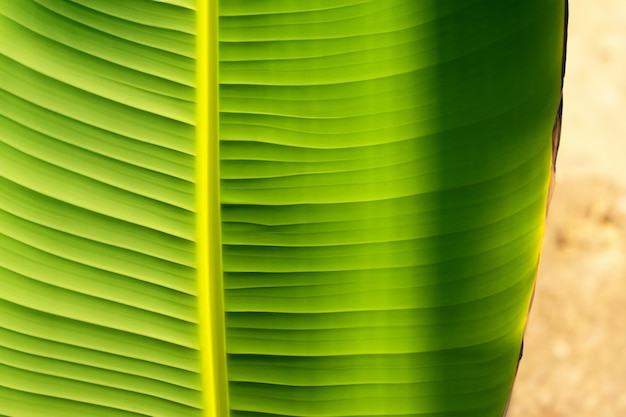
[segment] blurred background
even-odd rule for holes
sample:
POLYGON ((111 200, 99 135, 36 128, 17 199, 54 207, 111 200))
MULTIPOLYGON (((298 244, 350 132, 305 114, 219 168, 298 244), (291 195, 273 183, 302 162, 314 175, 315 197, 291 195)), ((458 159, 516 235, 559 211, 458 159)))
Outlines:
POLYGON ((613 417, 626 416, 626 0, 570 0, 569 42, 564 93, 565 101, 562 136, 558 163, 557 186, 549 215, 535 299, 527 328, 524 359, 521 364, 508 417, 613 417))

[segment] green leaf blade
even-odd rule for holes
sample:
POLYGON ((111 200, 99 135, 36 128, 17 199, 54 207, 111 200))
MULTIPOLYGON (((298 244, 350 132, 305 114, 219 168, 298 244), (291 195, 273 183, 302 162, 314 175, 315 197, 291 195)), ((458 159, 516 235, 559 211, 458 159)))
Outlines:
POLYGON ((334 16, 325 3, 285 10, 277 4, 226 2, 221 27, 221 117, 223 248, 227 347, 233 416, 366 416, 375 415, 500 416, 504 409, 518 361, 522 333, 533 286, 542 234, 551 157, 551 133, 561 86, 562 3, 516 5, 511 2, 350 2, 334 16), (399 362, 411 371, 398 371, 399 362), (430 366, 421 365, 429 357, 430 366))

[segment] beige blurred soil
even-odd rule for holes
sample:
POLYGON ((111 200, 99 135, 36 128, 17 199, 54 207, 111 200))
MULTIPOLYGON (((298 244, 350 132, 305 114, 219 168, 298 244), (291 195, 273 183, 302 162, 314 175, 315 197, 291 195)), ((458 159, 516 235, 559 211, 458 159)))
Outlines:
POLYGON ((521 364, 508 417, 626 417, 626 0, 570 0, 570 23, 563 126, 558 166, 557 187, 549 214, 544 247, 534 302, 527 329, 524 358, 521 364))

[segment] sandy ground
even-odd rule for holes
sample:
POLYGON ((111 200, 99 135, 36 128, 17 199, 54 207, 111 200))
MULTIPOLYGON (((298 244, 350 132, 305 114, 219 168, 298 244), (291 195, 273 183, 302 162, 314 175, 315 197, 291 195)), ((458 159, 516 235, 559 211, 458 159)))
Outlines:
POLYGON ((570 0, 570 24, 566 81, 564 121, 558 167, 557 187, 549 216, 535 299, 527 330, 525 354, 519 372, 509 417, 626 417, 626 0, 570 0))

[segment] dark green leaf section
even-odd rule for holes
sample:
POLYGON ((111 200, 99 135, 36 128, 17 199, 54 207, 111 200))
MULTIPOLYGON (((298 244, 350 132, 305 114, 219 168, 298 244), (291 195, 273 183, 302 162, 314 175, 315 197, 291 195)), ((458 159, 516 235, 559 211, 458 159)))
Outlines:
POLYGON ((535 275, 542 232, 550 164, 551 132, 560 95, 563 24, 563 1, 362 0, 262 1, 220 0, 220 116, 224 276, 230 401, 232 417, 307 416, 393 416, 500 417, 510 392, 535 275))
POLYGON ((139 0, 121 2, 36 0, 0 1, 0 132, 0 207, 0 283, 0 412, 15 417, 38 416, 202 416, 199 368, 194 231, 195 16, 192 1, 158 2, 139 0))

